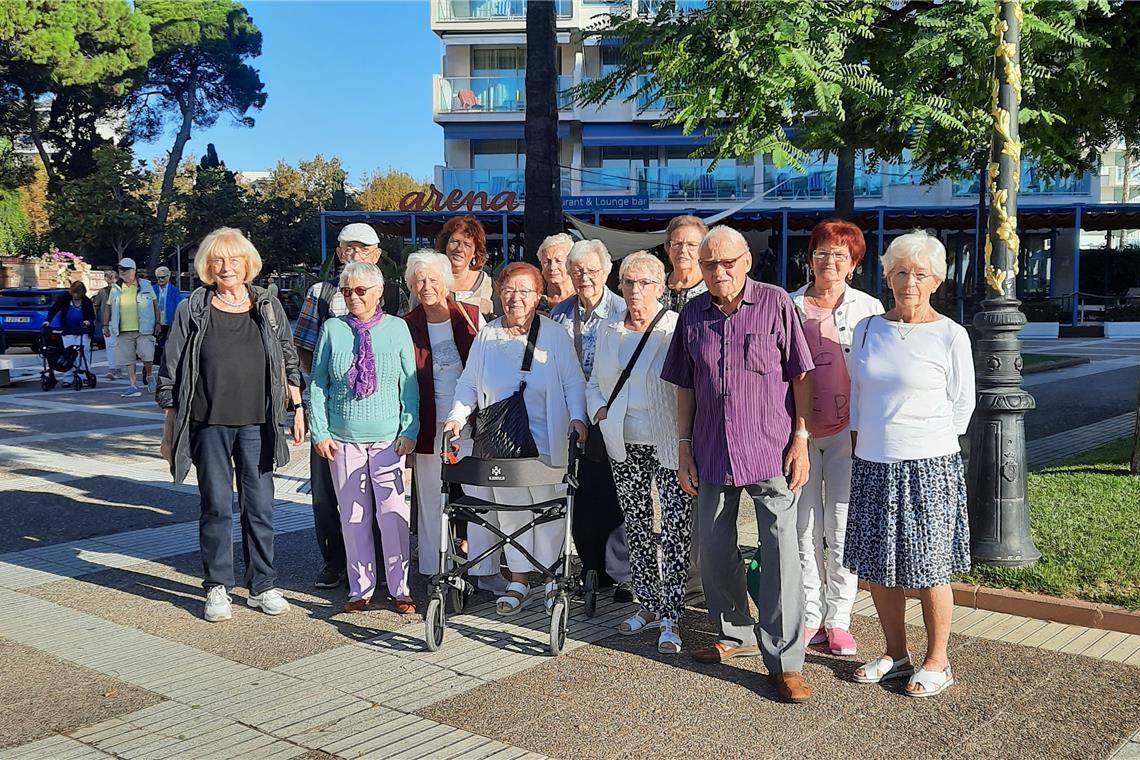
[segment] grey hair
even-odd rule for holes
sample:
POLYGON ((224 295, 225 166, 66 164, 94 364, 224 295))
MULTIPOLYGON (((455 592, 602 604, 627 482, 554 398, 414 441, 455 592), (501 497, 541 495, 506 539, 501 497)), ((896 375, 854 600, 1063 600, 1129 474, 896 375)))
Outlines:
POLYGON ((747 241, 741 233, 736 229, 726 225, 718 225, 710 229, 703 238, 698 250, 702 250, 706 248, 715 240, 721 238, 726 238, 733 244, 741 248, 746 252, 750 252, 747 241))
POLYGON ((430 248, 423 248, 409 255, 406 262, 405 280, 410 292, 413 288, 413 277, 423 268, 435 269, 439 274, 448 292, 452 291, 454 284, 454 278, 450 261, 447 256, 430 248))
POLYGON ((154 271, 155 278, 164 275, 168 276, 171 274, 171 270, 165 266, 158 266, 154 271))
POLYGON ((569 267, 577 264, 581 259, 591 255, 595 256, 600 260, 604 276, 608 277, 613 265, 612 259, 606 246, 601 240, 595 239, 581 240, 574 243, 569 252, 567 262, 569 267))
POLYGON ((915 259, 928 265, 932 274, 941 281, 945 281, 947 276, 947 255, 943 243, 936 237, 919 228, 893 240, 880 259, 885 278, 893 271, 896 264, 907 259, 915 259))
POLYGON ((345 266, 340 275, 339 286, 344 288, 351 280, 371 286, 383 287, 384 283, 383 274, 376 265, 366 262, 351 262, 345 266))
POLYGON ((621 262, 619 269, 619 277, 624 278, 628 270, 640 268, 645 270, 660 283, 664 283, 665 277, 664 265, 658 258, 647 251, 642 250, 627 255, 621 262))
POLYGON ((576 241, 567 233, 556 233, 545 238, 539 246, 536 252, 536 258, 546 249, 551 247, 564 245, 572 247, 576 241))

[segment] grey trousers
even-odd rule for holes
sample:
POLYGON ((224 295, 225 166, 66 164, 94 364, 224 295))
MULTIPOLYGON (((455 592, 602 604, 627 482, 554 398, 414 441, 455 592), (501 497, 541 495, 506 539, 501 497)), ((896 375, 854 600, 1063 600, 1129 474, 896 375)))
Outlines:
POLYGON ((765 666, 770 673, 802 671, 805 653, 803 636, 804 614, 804 593, 798 545, 796 495, 788 489, 786 480, 783 476, 746 486, 729 486, 700 481, 697 504, 702 579, 710 617, 718 629, 720 640, 737 645, 760 645, 765 666), (737 520, 742 490, 746 490, 755 504, 761 569, 759 600, 759 622, 754 622, 749 611, 745 571, 738 543, 737 520))

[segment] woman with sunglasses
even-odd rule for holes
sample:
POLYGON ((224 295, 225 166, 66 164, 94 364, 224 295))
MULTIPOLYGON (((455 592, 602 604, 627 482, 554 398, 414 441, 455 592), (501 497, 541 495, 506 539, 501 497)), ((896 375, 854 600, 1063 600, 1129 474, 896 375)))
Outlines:
POLYGON ((310 420, 312 445, 329 463, 336 492, 345 547, 349 585, 346 612, 360 612, 370 605, 377 583, 372 522, 379 524, 386 583, 397 613, 416 613, 408 584, 410 509, 404 497, 403 458, 414 451, 419 430, 419 397, 413 344, 406 322, 383 311, 380 304, 384 282, 381 272, 373 263, 353 262, 344 267, 339 283, 349 314, 325 322, 314 355, 311 381, 310 420))
POLYGON ((805 595, 805 645, 825 645, 834 655, 856 655, 857 644, 850 632, 852 610, 857 590, 857 577, 842 565, 851 479, 851 440, 848 432, 851 348, 855 327, 862 319, 885 311, 878 299, 851 286, 854 272, 866 254, 862 230, 847 220, 828 219, 816 224, 809 241, 807 257, 812 277, 809 284, 792 294, 815 365, 813 376, 813 403, 807 421, 808 433, 809 479, 799 496, 797 522, 805 595))

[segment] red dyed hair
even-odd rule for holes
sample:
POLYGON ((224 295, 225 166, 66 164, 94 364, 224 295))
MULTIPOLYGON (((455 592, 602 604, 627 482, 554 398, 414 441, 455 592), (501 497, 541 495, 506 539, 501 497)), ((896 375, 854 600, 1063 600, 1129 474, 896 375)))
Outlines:
POLYGON ((830 218, 819 222, 813 229, 808 245, 807 254, 809 258, 819 248, 825 246, 846 246, 851 259, 853 268, 858 266, 865 254, 866 247, 864 237, 860 228, 851 222, 835 218, 830 218))
POLYGON ((455 231, 473 238, 475 246, 475 251, 473 261, 473 268, 479 269, 485 265, 487 259, 486 246, 486 235, 482 225, 474 216, 465 216, 461 217, 454 217, 447 221, 436 238, 435 245, 437 252, 446 253, 448 241, 455 231))
POLYGON ((512 262, 501 269, 496 279, 495 283, 497 289, 501 289, 503 283, 509 279, 518 276, 528 276, 532 279, 536 289, 540 294, 543 290, 544 286, 544 281, 539 269, 529 263, 523 262, 512 262))

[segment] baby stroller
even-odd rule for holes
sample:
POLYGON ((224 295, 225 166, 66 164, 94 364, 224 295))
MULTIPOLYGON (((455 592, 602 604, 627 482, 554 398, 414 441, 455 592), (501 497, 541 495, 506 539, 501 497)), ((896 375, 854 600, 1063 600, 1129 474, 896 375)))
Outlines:
POLYGON ((74 376, 70 385, 77 391, 84 387, 95 388, 97 383, 96 375, 90 368, 82 340, 78 345, 64 346, 62 332, 54 330, 45 332, 41 354, 43 361, 43 369, 41 373, 41 387, 45 392, 54 389, 59 383, 55 373, 66 373, 74 370, 74 376))
POLYGON ((500 549, 512 545, 543 575, 543 581, 556 583, 555 598, 551 613, 549 650, 554 655, 559 655, 565 646, 569 614, 569 595, 577 584, 570 572, 570 547, 574 500, 577 487, 577 462, 579 449, 577 433, 570 437, 569 463, 565 474, 552 470, 537 458, 507 459, 479 459, 469 456, 457 461, 451 453, 452 437, 445 436, 441 454, 445 457, 442 468, 441 513, 443 539, 440 544, 440 572, 429 579, 429 600, 425 618, 425 640, 429 651, 437 651, 442 644, 446 619, 445 596, 452 612, 461 612, 470 593, 470 586, 463 576, 469 570, 500 549), (566 496, 533 505, 517 506, 499 505, 470 496, 451 497, 451 485, 510 487, 546 486, 564 483, 568 486, 566 496), (567 520, 561 556, 551 567, 545 567, 516 540, 537 526, 563 519, 567 520), (456 553, 452 521, 456 517, 485 529, 499 539, 479 555, 466 558, 456 553), (484 518, 488 511, 521 511, 534 512, 533 520, 509 535, 484 518))

